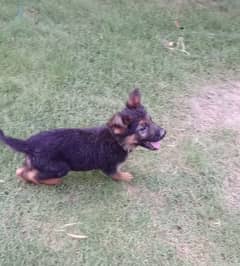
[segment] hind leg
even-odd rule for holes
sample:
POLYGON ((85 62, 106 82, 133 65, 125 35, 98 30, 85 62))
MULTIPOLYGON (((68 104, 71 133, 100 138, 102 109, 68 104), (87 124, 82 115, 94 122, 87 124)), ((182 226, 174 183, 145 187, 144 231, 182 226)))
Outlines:
POLYGON ((38 171, 32 167, 30 158, 27 156, 26 156, 22 167, 17 169, 16 171, 16 175, 24 180, 24 181, 32 183, 37 184, 39 183, 37 179, 38 171))
POLYGON ((16 175, 23 179, 24 181, 36 184, 39 184, 39 182, 37 178, 38 174, 38 171, 35 169, 30 169, 24 166, 25 167, 18 168, 16 171, 16 175))
POLYGON ((62 179, 60 178, 49 178, 45 180, 38 180, 39 182, 39 184, 52 185, 60 185, 62 183, 62 179))
POLYGON ((58 177, 59 178, 51 178, 43 179, 39 179, 39 175, 40 173, 35 169, 30 170, 23 167, 18 169, 17 168, 16 175, 20 177, 25 181, 31 183, 37 184, 54 185, 58 185, 62 183, 62 179, 58 177))
POLYGON ((31 162, 28 156, 26 156, 24 161, 22 167, 18 168, 16 171, 16 175, 20 177, 23 177, 27 171, 30 171, 32 169, 31 162))
POLYGON ((27 169, 26 167, 22 167, 22 168, 17 169, 16 174, 18 176, 25 181, 31 183, 37 184, 54 185, 58 185, 62 183, 62 179, 59 177, 54 178, 49 176, 53 176, 53 173, 42 173, 38 171, 35 169, 27 169), (39 178, 40 176, 41 178, 41 179, 39 178))
POLYGON ((20 176, 23 180, 36 184, 57 185, 62 183, 61 177, 65 176, 68 172, 70 169, 68 165, 64 162, 52 161, 45 161, 41 160, 41 164, 36 164, 36 162, 34 162, 34 166, 33 166, 30 158, 26 157, 23 167, 19 168, 16 172, 17 176, 20 176))
POLYGON ((62 183, 62 179, 61 178, 66 175, 70 170, 70 168, 66 162, 58 161, 49 161, 45 164, 42 164, 41 167, 38 168, 38 172, 37 179, 40 184, 53 185, 57 185, 62 183))

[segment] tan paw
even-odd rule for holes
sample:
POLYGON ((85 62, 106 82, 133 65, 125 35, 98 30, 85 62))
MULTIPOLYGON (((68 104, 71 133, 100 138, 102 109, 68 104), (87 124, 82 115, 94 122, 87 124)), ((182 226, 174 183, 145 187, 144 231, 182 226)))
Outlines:
POLYGON ((62 179, 60 178, 51 178, 49 179, 43 180, 39 180, 40 184, 51 185, 60 185, 62 183, 62 179))
POLYGON ((24 181, 36 184, 39 184, 37 177, 38 173, 38 171, 34 169, 31 169, 31 170, 26 167, 21 167, 23 168, 18 168, 16 171, 16 175, 22 178, 24 181))
POLYGON ((129 182, 134 178, 130 173, 126 172, 119 172, 117 173, 111 177, 115 180, 123 181, 128 182, 129 182))
POLYGON ((33 169, 30 171, 26 172, 25 176, 24 177, 26 181, 36 184, 39 184, 39 182, 37 178, 38 172, 37 170, 33 169))
POLYGON ((26 171, 26 168, 24 167, 20 167, 22 168, 18 168, 16 171, 16 175, 20 177, 24 177, 23 176, 26 171))

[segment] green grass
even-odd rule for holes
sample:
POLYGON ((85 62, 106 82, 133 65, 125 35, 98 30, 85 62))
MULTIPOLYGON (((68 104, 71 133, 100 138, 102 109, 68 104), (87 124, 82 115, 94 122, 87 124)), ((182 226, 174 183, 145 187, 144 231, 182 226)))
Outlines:
POLYGON ((125 168, 134 174, 135 178, 131 185, 114 182, 97 171, 85 173, 71 173, 60 187, 31 186, 18 181, 15 176, 15 169, 21 164, 22 156, 1 146, 0 167, 0 230, 0 265, 115 265, 240 265, 240 240, 239 211, 234 211, 226 207, 223 189, 224 178, 234 170, 229 166, 239 161, 239 150, 235 143, 236 133, 228 130, 199 133, 185 126, 188 113, 188 99, 200 90, 202 84, 232 77, 236 79, 240 64, 239 1, 193 1, 172 1, 168 5, 166 1, 88 0, 54 1, 2 0, 0 12, 0 126, 7 134, 24 138, 41 130, 59 127, 83 127, 103 124, 116 111, 121 109, 131 88, 135 85, 141 88, 145 104, 155 120, 167 128, 168 134, 160 152, 153 153, 140 148, 130 156, 125 168), (176 41, 179 36, 184 36, 186 47, 191 56, 165 49, 161 43, 165 40, 176 41), (81 222, 72 229, 76 233, 87 234, 88 240, 72 240, 63 233, 54 231, 65 223, 81 222), (185 29, 180 31, 174 24, 177 17, 185 29), (19 3, 23 5, 24 14, 17 14, 19 3))

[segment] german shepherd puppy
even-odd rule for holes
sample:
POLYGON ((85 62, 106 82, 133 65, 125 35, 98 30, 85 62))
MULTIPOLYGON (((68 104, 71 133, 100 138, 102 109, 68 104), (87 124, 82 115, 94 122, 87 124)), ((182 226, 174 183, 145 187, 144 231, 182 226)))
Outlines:
POLYGON ((135 147, 140 146, 144 147, 150 150, 158 150, 160 147, 160 142, 166 134, 165 130, 154 123, 141 103, 141 98, 139 90, 135 89, 130 94, 126 106, 122 111, 117 113, 109 120, 107 124, 100 127, 82 129, 78 128, 68 129, 57 129, 38 133, 25 140, 17 139, 5 136, 0 129, 0 140, 14 150, 25 154, 25 160, 23 166, 16 171, 16 175, 29 182, 36 184, 42 184, 53 185, 60 184, 63 176, 67 175, 69 171, 84 171, 96 169, 102 170, 102 172, 116 180, 130 181, 133 177, 130 173, 120 172, 120 165, 127 159, 128 155, 135 147))

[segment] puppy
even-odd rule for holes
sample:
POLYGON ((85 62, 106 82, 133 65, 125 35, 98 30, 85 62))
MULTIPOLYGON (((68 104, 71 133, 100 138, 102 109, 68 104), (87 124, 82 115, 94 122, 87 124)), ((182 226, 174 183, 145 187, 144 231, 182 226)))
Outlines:
POLYGON ((150 150, 158 150, 160 147, 160 141, 166 136, 166 131, 154 123, 141 103, 141 96, 139 90, 135 89, 130 94, 128 100, 124 109, 116 114, 109 120, 107 124, 100 127, 89 128, 57 129, 38 133, 25 140, 18 139, 6 136, 0 129, 0 140, 14 150, 25 154, 25 160, 23 166, 16 171, 16 175, 27 181, 36 184, 56 185, 61 183, 61 178, 68 174, 69 171, 84 171, 98 169, 115 180, 130 181, 133 177, 130 173, 120 172, 120 166, 127 158, 129 153, 138 146, 144 147, 150 150))

